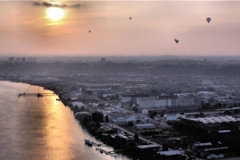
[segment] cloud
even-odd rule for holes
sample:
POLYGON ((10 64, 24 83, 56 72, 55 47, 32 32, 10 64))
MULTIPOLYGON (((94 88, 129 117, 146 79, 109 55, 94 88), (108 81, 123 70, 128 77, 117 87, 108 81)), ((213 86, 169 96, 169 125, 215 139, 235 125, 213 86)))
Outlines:
POLYGON ((48 2, 40 2, 36 1, 32 3, 34 4, 32 5, 37 6, 52 7, 67 8, 78 8, 82 6, 80 3, 70 5, 64 4, 59 4, 48 2))

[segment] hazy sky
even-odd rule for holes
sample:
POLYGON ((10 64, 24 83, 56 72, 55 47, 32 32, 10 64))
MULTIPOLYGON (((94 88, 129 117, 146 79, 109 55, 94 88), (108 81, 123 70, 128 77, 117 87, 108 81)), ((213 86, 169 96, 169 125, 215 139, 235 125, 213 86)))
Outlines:
POLYGON ((240 2, 200 1, 158 1, 146 2, 142 1, 134 2, 125 1, 97 2, 88 2, 72 1, 74 2, 55 1, 55 7, 45 5, 40 1, 34 5, 31 1, 14 2, 0 1, 0 55, 10 55, 53 56, 57 55, 62 56, 95 56, 93 55, 102 56, 111 55, 115 56, 132 55, 232 55, 240 55, 240 2), (205 19, 210 16, 213 20, 208 24, 205 19), (181 41, 177 44, 174 41, 174 37, 181 41), (66 5, 64 8, 57 6, 66 5), (129 20, 130 15, 133 19, 129 20))

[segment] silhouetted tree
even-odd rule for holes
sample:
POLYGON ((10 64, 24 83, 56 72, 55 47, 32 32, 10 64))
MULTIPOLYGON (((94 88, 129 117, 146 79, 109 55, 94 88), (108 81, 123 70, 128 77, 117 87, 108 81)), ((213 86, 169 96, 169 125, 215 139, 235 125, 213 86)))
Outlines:
POLYGON ((105 117, 105 122, 109 122, 109 119, 107 114, 105 117))
POLYGON ((137 142, 139 139, 139 137, 137 133, 135 133, 134 138, 135 141, 137 142))
POLYGON ((204 117, 204 113, 202 111, 199 115, 199 117, 204 117))
POLYGON ((168 151, 168 145, 167 144, 163 144, 162 147, 162 151, 168 151))
POLYGON ((103 122, 103 118, 104 118, 103 114, 100 112, 95 112, 93 113, 92 114, 92 120, 96 122, 103 122))
POLYGON ((157 114, 157 112, 153 111, 154 112, 149 112, 149 117, 154 118, 157 114))
POLYGON ((140 110, 135 106, 134 105, 133 110, 134 112, 138 112, 140 110))
POLYGON ((128 126, 130 127, 133 127, 134 125, 134 123, 132 122, 128 122, 128 126))

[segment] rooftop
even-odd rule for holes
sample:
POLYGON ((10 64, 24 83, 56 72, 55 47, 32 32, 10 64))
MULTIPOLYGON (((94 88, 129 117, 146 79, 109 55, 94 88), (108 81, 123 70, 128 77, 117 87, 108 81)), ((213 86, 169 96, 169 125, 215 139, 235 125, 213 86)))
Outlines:
POLYGON ((195 143, 194 146, 201 147, 199 146, 203 147, 208 146, 212 146, 212 143, 210 142, 207 142, 203 143, 195 143))
POLYGON ((162 151, 158 152, 158 154, 166 156, 180 155, 183 154, 178 150, 171 150, 167 151, 162 151))
POLYGON ((115 119, 121 118, 125 118, 125 119, 129 118, 133 118, 134 117, 135 119, 135 116, 127 114, 128 113, 120 112, 112 112, 108 115, 115 119))
POLYGON ((158 148, 160 146, 156 144, 150 144, 148 145, 142 145, 136 146, 140 149, 144 149, 151 148, 158 148))
POLYGON ((235 122, 239 122, 239 119, 235 118, 231 116, 220 116, 216 117, 212 117, 196 118, 182 118, 185 119, 193 121, 200 122, 205 124, 218 123, 226 123, 235 122))

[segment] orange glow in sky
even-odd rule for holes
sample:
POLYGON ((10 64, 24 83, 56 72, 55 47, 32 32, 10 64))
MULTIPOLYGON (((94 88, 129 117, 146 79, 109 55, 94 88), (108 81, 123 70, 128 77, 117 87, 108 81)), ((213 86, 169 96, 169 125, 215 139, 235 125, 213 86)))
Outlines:
POLYGON ((239 14, 240 6, 240 1, 136 1, 106 1, 102 2, 92 1, 61 1, 61 4, 56 2, 52 5, 40 3, 35 4, 31 1, 1 1, 0 4, 0 54, 5 55, 56 56, 108 56, 149 55, 153 56, 160 55, 208 55, 212 56, 217 55, 239 55, 240 47, 239 43, 240 35, 240 18, 239 14), (205 17, 211 17, 212 21, 208 24, 205 17), (179 39, 179 44, 174 43, 174 39, 179 39), (132 16, 132 20, 128 19, 132 16))

